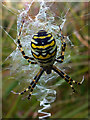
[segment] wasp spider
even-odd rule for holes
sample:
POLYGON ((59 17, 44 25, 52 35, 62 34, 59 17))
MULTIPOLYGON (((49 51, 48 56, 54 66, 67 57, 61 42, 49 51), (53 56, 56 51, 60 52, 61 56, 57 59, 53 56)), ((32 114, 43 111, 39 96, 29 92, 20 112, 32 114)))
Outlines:
POLYGON ((34 88, 35 87, 37 83, 44 71, 46 71, 47 74, 50 74, 53 69, 56 73, 57 73, 69 84, 70 84, 71 89, 72 87, 73 92, 75 92, 75 90, 72 83, 74 83, 80 85, 82 84, 83 80, 80 82, 78 82, 69 77, 67 74, 57 68, 54 64, 55 61, 62 63, 64 59, 64 54, 66 46, 65 40, 61 29, 59 25, 61 36, 60 35, 61 45, 61 54, 60 56, 56 58, 57 48, 56 42, 51 33, 47 33, 45 30, 41 30, 33 36, 32 40, 31 41, 31 52, 33 57, 30 57, 26 56, 21 44, 20 39, 20 37, 22 29, 24 22, 23 20, 22 23, 19 34, 17 42, 18 44, 19 49, 21 52, 24 58, 31 64, 38 64, 40 65, 40 69, 39 71, 34 78, 28 87, 29 88, 27 88, 23 91, 20 93, 18 93, 11 91, 15 94, 21 95, 30 90, 28 97, 29 100, 30 98, 34 88), (33 60, 34 62, 31 61, 33 60))

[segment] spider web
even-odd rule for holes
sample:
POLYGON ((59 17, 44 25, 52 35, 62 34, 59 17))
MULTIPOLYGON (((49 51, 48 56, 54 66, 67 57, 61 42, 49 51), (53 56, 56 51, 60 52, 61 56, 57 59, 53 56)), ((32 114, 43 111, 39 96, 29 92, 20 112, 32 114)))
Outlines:
MULTIPOLYGON (((64 27, 69 21, 70 18, 73 22, 72 18, 68 17, 70 14, 70 10, 73 8, 70 8, 69 3, 61 3, 65 5, 62 12, 55 13, 56 9, 58 12, 58 6, 53 2, 46 2, 43 0, 39 1, 34 3, 34 0, 31 1, 33 2, 29 3, 30 2, 25 3, 24 9, 22 9, 18 10, 19 15, 17 17, 17 36, 18 36, 21 24, 21 22, 24 18, 25 21, 22 32, 21 39, 21 43, 25 52, 28 56, 32 56, 31 53, 30 45, 32 37, 36 32, 42 29, 44 29, 49 32, 52 33, 56 41, 58 47, 57 54, 57 58, 60 54, 61 50, 61 44, 60 39, 59 39, 57 34, 60 34, 59 27, 58 25, 61 25, 61 27, 64 31, 64 27), (32 13, 31 8, 33 11, 33 6, 37 11, 38 9, 38 13, 35 13, 35 15, 30 14, 32 13)), ((9 69, 10 69, 11 76, 15 76, 15 80, 18 80, 19 82, 19 87, 23 84, 21 83, 25 83, 24 90, 27 83, 31 82, 33 78, 36 74, 38 71, 40 67, 37 65, 32 65, 25 63, 27 62, 25 61, 17 47, 6 59, 4 62, 7 60, 11 61, 9 69), (24 79, 21 79, 22 78, 24 79)), ((40 101, 40 105, 45 107, 37 112, 47 114, 46 116, 40 117, 41 119, 47 117, 52 115, 41 111, 50 107, 50 103, 54 102, 56 98, 56 91, 54 90, 56 87, 61 85, 61 84, 65 81, 61 80, 55 84, 54 85, 49 82, 53 82, 58 76, 57 74, 53 73, 51 74, 46 76, 45 74, 42 75, 33 93, 33 95, 36 95, 38 100, 40 101), (50 83, 50 86, 48 86, 48 83, 50 83), (48 104, 48 105, 45 104, 49 103, 48 104), (43 97, 40 97, 41 96, 43 97)), ((65 59, 63 63, 61 64, 55 63, 58 67, 64 70, 63 66, 64 64, 69 62, 71 57, 71 51, 70 50, 65 52, 65 59)), ((70 32, 68 36, 66 33, 65 38, 66 42, 70 49, 73 47, 74 49, 74 44, 71 42, 70 37, 73 33, 78 34, 78 31, 73 31, 71 34, 70 32)), ((5 31, 8 36, 13 40, 16 45, 17 43, 17 39, 18 38, 14 39, 5 31)), ((78 30, 81 31, 85 28, 84 27, 88 26, 89 25, 87 23, 78 30)), ((83 16, 88 16, 88 14, 84 14, 83 16)), ((78 50, 76 52, 78 55, 78 50)), ((6 7, 7 9, 9 8, 7 7, 6 7)), ((3 26, 2 29, 4 29, 3 26)), ((73 23, 72 21, 71 23, 73 23)), ((70 67, 69 65, 68 67, 70 67)))

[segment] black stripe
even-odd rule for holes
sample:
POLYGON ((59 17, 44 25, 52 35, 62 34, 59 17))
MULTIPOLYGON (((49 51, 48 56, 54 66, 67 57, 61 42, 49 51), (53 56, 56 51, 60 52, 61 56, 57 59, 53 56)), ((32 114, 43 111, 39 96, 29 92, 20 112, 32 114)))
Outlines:
MULTIPOLYGON (((36 86, 36 83, 35 83, 32 86, 33 89, 36 86)), ((32 90, 32 89, 31 89, 32 90)), ((31 91, 32 92, 32 91, 31 91)))
POLYGON ((28 86, 28 89, 32 88, 30 87, 32 86, 28 86))
POLYGON ((64 59, 64 56, 60 56, 61 59, 64 59))
POLYGON ((29 59, 29 57, 28 56, 24 56, 25 59, 29 59))
POLYGON ((21 30, 19 33, 19 37, 21 34, 21 30))
MULTIPOLYGON (((31 46, 33 49, 40 50, 41 51, 42 50, 46 50, 50 48, 51 47, 51 48, 55 46, 56 44, 56 43, 55 41, 53 46, 51 46, 50 46, 44 49, 42 48, 34 48, 32 47, 32 43, 31 42, 31 46)), ((36 45, 39 46, 41 45, 36 45)))
POLYGON ((22 51, 22 54, 25 55, 24 51, 22 51))
POLYGON ((25 93, 23 92, 20 93, 21 95, 25 93))
POLYGON ((42 32, 38 32, 37 35, 33 35, 39 37, 43 36, 47 37, 45 36, 51 35, 52 37, 52 34, 51 33, 47 33, 45 30, 45 33, 44 31, 42 35, 42 32))
POLYGON ((26 90, 23 91, 26 92, 26 90))
MULTIPOLYGON (((70 77, 67 75, 66 76, 69 80, 70 77)), ((71 79, 70 81, 72 81, 71 79)))
POLYGON ((22 48, 22 45, 19 44, 19 47, 22 48))
POLYGON ((65 47, 62 47, 62 51, 65 51, 65 47))
POLYGON ((75 84, 82 85, 80 83, 75 81, 77 83, 75 84))
MULTIPOLYGON (((69 84, 72 85, 71 81, 69 84)), ((68 79, 67 81, 69 82, 68 79)), ((72 88, 73 88, 73 87, 72 86, 72 88)))
POLYGON ((20 40, 18 39, 17 43, 18 41, 18 44, 20 44, 20 40))
POLYGON ((55 42, 55 39, 54 39, 49 42, 47 41, 50 40, 51 37, 48 37, 48 40, 47 38, 41 39, 34 39, 33 37, 33 41, 34 40, 39 44, 35 44, 34 42, 31 41, 31 45, 33 43, 34 45, 39 46, 43 46, 49 44, 53 41, 55 42), (42 43, 43 43, 43 44, 42 45, 42 43))
POLYGON ((66 47, 66 43, 64 41, 63 46, 66 47))
POLYGON ((53 58, 56 54, 55 55, 50 57, 46 59, 35 58, 33 55, 33 57, 38 60, 43 61, 49 60, 49 59, 53 58))
POLYGON ((37 61, 44 64, 45 64, 53 62, 52 61, 52 59, 51 59, 47 61, 43 60, 45 61, 37 61))

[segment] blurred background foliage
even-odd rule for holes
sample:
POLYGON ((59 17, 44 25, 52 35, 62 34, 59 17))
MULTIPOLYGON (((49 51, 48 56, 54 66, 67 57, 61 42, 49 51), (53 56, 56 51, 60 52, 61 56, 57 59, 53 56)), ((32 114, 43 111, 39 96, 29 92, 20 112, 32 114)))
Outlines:
MULTIPOLYGON (((88 41, 89 43, 90 36, 88 36, 88 29, 89 25, 88 22, 90 19, 89 6, 89 2, 67 3, 54 2, 51 8, 51 9, 55 14, 56 16, 60 16, 65 10, 65 9, 70 7, 70 10, 67 16, 67 19, 63 29, 63 33, 66 37, 67 36, 69 35, 71 42, 75 45, 72 47, 68 45, 66 50, 67 52, 71 51, 71 57, 70 61, 66 62, 62 67, 65 68, 65 72, 73 78, 74 80, 79 81, 83 78, 83 74, 85 78, 85 79, 84 83, 80 86, 76 85, 74 85, 76 90, 78 91, 78 94, 72 94, 72 91, 69 85, 65 82, 61 85, 56 88, 57 94, 55 102, 51 104, 51 108, 45 111, 52 113, 50 114, 52 114, 51 118, 88 118, 88 87, 89 83, 88 81, 90 77, 89 73, 88 72, 88 61, 90 57, 88 54, 89 52, 88 47, 89 49, 88 41)), ((39 103, 36 98, 36 96, 32 96, 32 97, 31 101, 28 101, 26 97, 23 101, 21 96, 17 96, 11 93, 11 92, 15 87, 17 91, 18 89, 18 81, 14 81, 14 77, 10 77, 10 63, 9 59, 5 61, 5 60, 16 48, 16 46, 12 39, 5 33, 7 32, 12 38, 16 39, 17 33, 17 18, 16 14, 18 14, 17 10, 22 8, 24 7, 24 3, 18 2, 19 3, 13 2, 3 2, 2 11, 2 25, 5 31, 2 30, 2 76, 3 74, 2 82, 3 84, 2 89, 3 97, 2 95, 3 101, 3 105, 2 114, 3 118, 38 118, 38 114, 37 112, 39 108, 40 108, 39 103)), ((33 6, 31 12, 32 16, 34 15, 34 11, 33 8, 35 7, 35 11, 39 9, 35 6, 33 6)), ((58 77, 56 81, 60 80, 62 78, 58 77)), ((23 84, 23 86, 19 86, 22 90, 24 86, 23 84)), ((56 18, 57 24, 59 24, 57 20, 56 18)), ((21 76, 20 75, 19 72, 17 75, 21 76)), ((55 80, 53 84, 56 84, 55 80)))

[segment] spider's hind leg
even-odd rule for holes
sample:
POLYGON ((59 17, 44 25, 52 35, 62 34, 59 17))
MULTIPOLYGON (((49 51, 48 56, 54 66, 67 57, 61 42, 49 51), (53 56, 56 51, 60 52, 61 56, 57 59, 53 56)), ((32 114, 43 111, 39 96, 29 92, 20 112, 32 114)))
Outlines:
POLYGON ((64 78, 66 82, 68 82, 73 91, 73 93, 76 92, 76 91, 73 86, 72 84, 73 83, 78 84, 76 85, 81 85, 83 83, 84 79, 80 82, 78 82, 74 80, 71 79, 67 74, 60 70, 55 66, 54 67, 54 64, 52 69, 57 73, 63 78, 64 78), (72 83, 71 83, 71 82, 72 82, 72 83))

